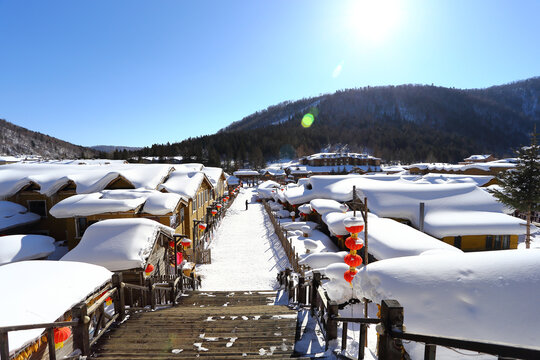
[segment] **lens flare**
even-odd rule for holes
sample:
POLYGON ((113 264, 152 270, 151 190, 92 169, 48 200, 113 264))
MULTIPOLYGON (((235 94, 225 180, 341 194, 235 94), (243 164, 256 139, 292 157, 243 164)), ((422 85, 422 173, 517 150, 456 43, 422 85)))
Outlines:
POLYGON ((301 125, 305 128, 309 128, 313 123, 314 122, 314 118, 313 114, 309 113, 305 114, 307 115, 304 115, 301 121, 301 125))

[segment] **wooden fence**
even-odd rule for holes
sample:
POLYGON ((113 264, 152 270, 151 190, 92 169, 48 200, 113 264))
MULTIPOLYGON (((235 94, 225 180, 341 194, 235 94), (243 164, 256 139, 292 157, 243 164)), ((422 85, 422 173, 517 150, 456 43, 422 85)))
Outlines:
MULTIPOLYGON (((0 327, 0 360, 10 360, 9 337, 10 332, 33 329, 45 329, 46 346, 36 347, 34 358, 56 360, 57 356, 63 359, 78 359, 79 355, 86 356, 90 355, 90 349, 113 323, 124 321, 128 312, 143 309, 147 307, 154 309, 158 306, 174 306, 178 297, 188 289, 195 290, 200 286, 200 280, 192 273, 189 277, 180 272, 179 275, 166 275, 148 278, 145 287, 122 282, 122 274, 114 274, 111 279, 101 289, 66 312, 71 314, 72 320, 68 321, 0 327), (63 348, 55 350, 54 328, 72 327, 72 336, 63 348), (112 314, 106 311, 105 304, 108 298, 113 300, 114 310, 112 314), (78 349, 77 355, 69 356, 78 349), (129 304, 126 305, 126 298, 129 304)), ((10 358, 16 358, 24 351, 26 356, 29 350, 22 349, 10 358)))
POLYGON ((265 209, 270 219, 275 231, 275 233, 278 237, 293 269, 295 272, 299 273, 303 271, 303 269, 298 262, 299 260, 294 247, 292 245, 287 236, 287 231, 281 227, 280 223, 276 219, 271 209, 266 200, 263 199, 262 202, 265 209))
POLYGON ((339 305, 330 299, 320 285, 323 279, 320 273, 314 271, 311 279, 305 279, 302 275, 297 278, 290 268, 278 273, 278 280, 282 288, 288 290, 289 302, 295 302, 300 306, 310 306, 311 315, 316 318, 324 335, 327 349, 329 343, 338 340, 338 323, 342 323, 342 329, 341 350, 345 350, 347 345, 348 323, 360 323, 358 358, 363 360, 368 324, 379 324, 378 359, 383 360, 403 360, 404 349, 401 340, 413 341, 425 344, 424 360, 436 360, 436 345, 490 354, 497 356, 501 359, 540 359, 540 348, 527 348, 505 344, 500 344, 491 342, 473 341, 465 339, 433 336, 406 332, 403 323, 404 308, 395 300, 382 300, 380 318, 351 318, 339 316, 339 305))

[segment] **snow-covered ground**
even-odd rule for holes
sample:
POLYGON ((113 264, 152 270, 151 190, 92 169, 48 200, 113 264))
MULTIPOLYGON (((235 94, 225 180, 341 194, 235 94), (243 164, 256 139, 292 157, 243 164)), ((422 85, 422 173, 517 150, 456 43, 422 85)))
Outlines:
POLYGON ((263 207, 260 203, 255 202, 256 188, 242 188, 216 231, 213 241, 210 246, 212 263, 198 266, 196 271, 202 278, 202 290, 262 290, 277 289, 278 285, 276 278, 278 272, 290 266, 287 257, 263 207), (245 203, 247 199, 249 203, 248 210, 245 210, 245 203))

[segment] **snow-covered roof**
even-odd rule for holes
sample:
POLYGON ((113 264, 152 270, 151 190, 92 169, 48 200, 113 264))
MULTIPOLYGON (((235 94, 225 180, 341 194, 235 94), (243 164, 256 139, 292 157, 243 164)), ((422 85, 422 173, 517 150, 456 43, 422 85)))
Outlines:
POLYGON ((514 168, 516 164, 512 162, 504 160, 497 160, 488 162, 474 163, 462 165, 457 164, 435 163, 418 163, 407 166, 408 169, 417 168, 421 170, 438 171, 445 171, 462 172, 471 169, 479 169, 487 172, 493 169, 505 169, 514 168))
POLYGON ((195 196, 202 183, 205 179, 211 184, 211 182, 203 172, 199 171, 179 171, 178 168, 175 172, 171 173, 169 177, 165 183, 159 185, 158 190, 165 190, 171 193, 175 193, 185 197, 192 200, 195 196))
POLYGON ((157 190, 135 189, 121 190, 105 190, 96 193, 75 195, 67 198, 54 205, 50 210, 50 214, 57 218, 68 218, 78 216, 89 216, 99 214, 134 211, 141 207, 139 212, 155 215, 164 215, 172 213, 181 201, 188 201, 180 195, 173 193, 163 193, 157 190))
MULTIPOLYGON (((7 293, 0 297, 0 327, 19 325, 54 322, 73 306, 83 300, 89 295, 111 279, 112 273, 103 267, 84 263, 38 260, 17 262, 0 266, 0 278, 2 282, 2 287, 7 293)), ((42 335, 43 329, 9 332, 9 346, 11 354, 29 344, 42 335)))
POLYGON ((202 167, 202 172, 206 174, 212 184, 213 187, 216 187, 224 173, 222 168, 214 167, 202 167))
POLYGON ((0 201, 0 232, 4 231, 21 226, 31 224, 37 222, 41 219, 40 215, 34 213, 28 212, 24 206, 12 202, 6 201, 0 201))
POLYGON ((308 160, 320 159, 333 158, 343 158, 347 157, 349 158, 370 159, 380 159, 367 154, 359 153, 317 153, 304 157, 308 160))
POLYGON ((367 176, 343 175, 345 176, 314 176, 309 179, 309 184, 285 190, 284 196, 289 203, 294 204, 305 203, 317 198, 326 199, 331 199, 341 202, 352 200, 352 186, 356 186, 359 199, 367 197, 369 210, 380 217, 408 219, 415 227, 419 228, 419 205, 422 201, 425 205, 424 230, 435 237, 466 235, 514 235, 525 234, 524 220, 504 215, 506 208, 491 195, 476 186, 474 182, 435 184, 417 181, 410 181, 398 176, 383 176, 379 179, 367 176), (476 229, 467 217, 460 215, 466 213, 477 221, 476 229), (452 223, 447 219, 453 219, 452 223))
POLYGON ((51 196, 72 181, 76 186, 77 194, 97 192, 104 189, 107 185, 120 176, 124 178, 136 188, 155 189, 169 174, 172 169, 171 165, 161 164, 134 164, 88 165, 73 165, 37 163, 35 164, 11 164, 0 166, 0 198, 12 196, 28 185, 34 183, 39 187, 39 192, 47 196, 51 196))
POLYGON ((280 189, 280 185, 277 183, 271 180, 267 180, 261 184, 257 187, 257 191, 259 198, 260 198, 268 199, 273 198, 272 192, 276 189, 280 189))
POLYGON ((286 174, 285 170, 281 169, 271 168, 268 168, 261 170, 261 174, 263 174, 263 175, 267 173, 273 176, 285 176, 286 174))
POLYGON ((429 173, 422 176, 419 182, 427 182, 436 184, 453 183, 472 183, 480 187, 485 185, 495 178, 494 176, 486 175, 473 175, 451 174, 429 173))
POLYGON ((538 348, 538 339, 540 339, 540 313, 536 310, 540 293, 540 250, 502 250, 498 251, 455 254, 445 253, 421 256, 404 257, 378 261, 360 269, 353 282, 357 298, 365 297, 379 303, 384 299, 395 299, 404 307, 404 323, 408 332, 511 344, 538 348))
POLYGON ((249 169, 241 169, 234 172, 233 171, 233 175, 237 177, 240 176, 258 176, 259 174, 257 171, 249 169))
POLYGON ((200 163, 184 163, 182 164, 174 165, 176 171, 183 172, 188 172, 201 171, 204 169, 204 165, 200 163))
POLYGON ((236 185, 240 183, 240 180, 235 176, 231 175, 227 177, 227 184, 230 185, 236 185))
POLYGON ((172 236, 174 230, 153 220, 142 218, 134 219, 118 219, 104 220, 94 224, 87 228, 81 240, 77 246, 60 259, 60 261, 74 261, 90 263, 103 266, 112 271, 119 271, 144 267, 146 260, 150 254, 157 238, 158 231, 162 231, 172 236))
POLYGON ((340 212, 344 213, 348 211, 348 206, 344 204, 338 202, 334 200, 326 199, 315 199, 310 201, 310 205, 313 210, 317 211, 317 214, 324 215, 330 212, 340 212))
POLYGON ((55 239, 51 237, 42 235, 9 235, 9 236, 0 236, 0 265, 20 261, 43 258, 49 255, 55 251, 55 247, 54 245, 55 239))
POLYGON ((466 161, 482 161, 487 159, 492 155, 490 154, 479 154, 475 155, 472 155, 464 159, 466 161))

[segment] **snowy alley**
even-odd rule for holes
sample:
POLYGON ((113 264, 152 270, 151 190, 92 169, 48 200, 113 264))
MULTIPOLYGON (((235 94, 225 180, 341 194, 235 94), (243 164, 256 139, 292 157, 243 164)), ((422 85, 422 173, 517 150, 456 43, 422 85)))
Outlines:
POLYGON ((237 197, 225 216, 215 234, 213 241, 210 246, 212 253, 212 264, 198 265, 197 272, 202 278, 202 290, 264 290, 277 289, 276 274, 290 265, 279 240, 275 234, 263 206, 255 201, 256 188, 241 188, 237 197), (248 210, 245 210, 245 203, 248 199, 248 210))

